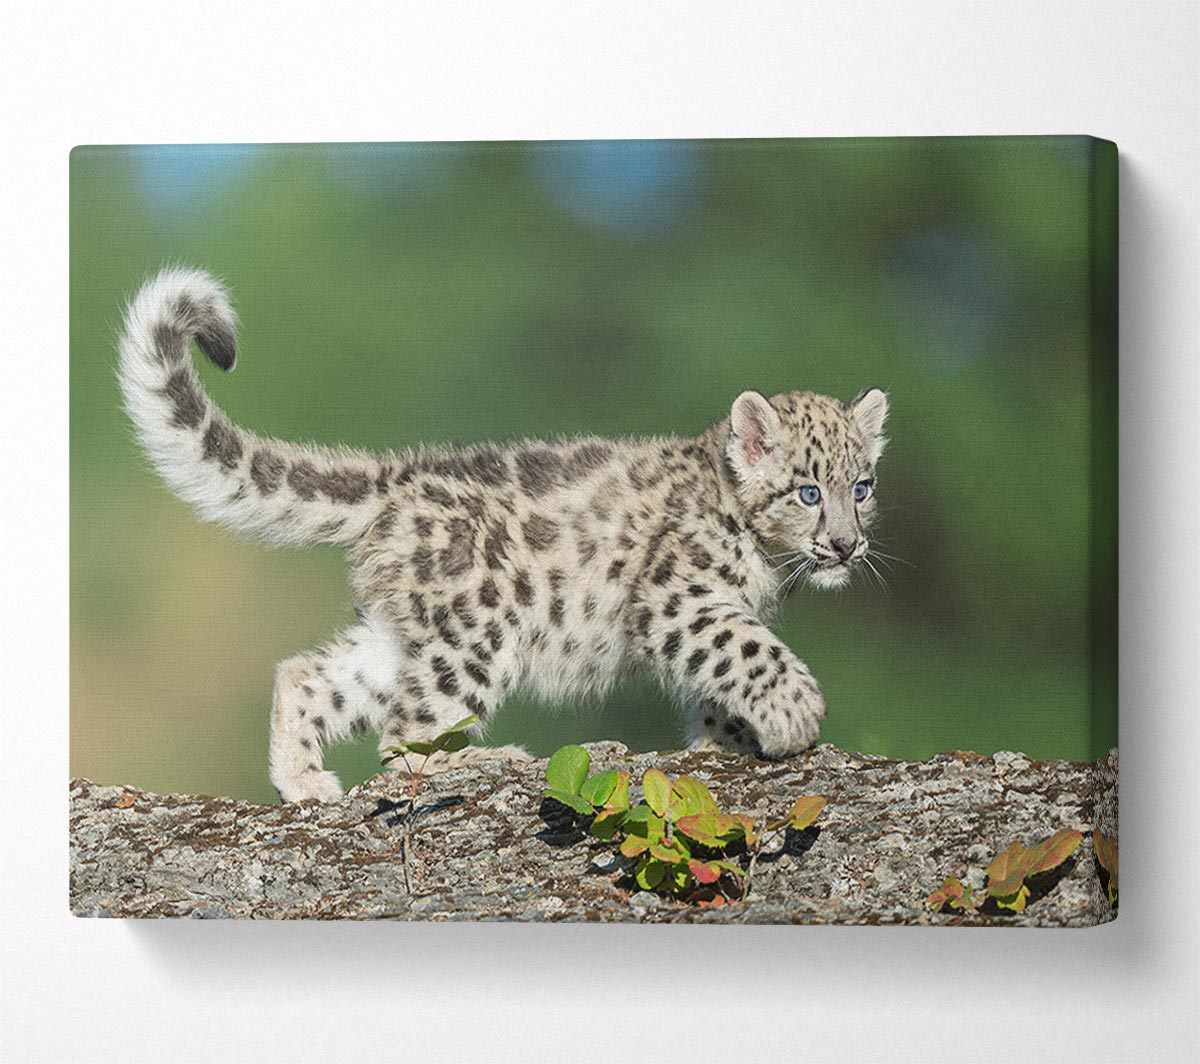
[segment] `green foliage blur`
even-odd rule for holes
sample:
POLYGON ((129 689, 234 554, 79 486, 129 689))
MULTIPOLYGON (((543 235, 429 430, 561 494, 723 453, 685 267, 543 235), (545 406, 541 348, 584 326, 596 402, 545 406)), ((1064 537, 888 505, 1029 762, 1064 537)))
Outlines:
MULTIPOLYGON (((164 263, 210 268, 229 282, 241 320, 239 367, 231 378, 200 366, 207 387, 236 421, 265 434, 374 448, 552 434, 693 434, 724 415, 738 391, 811 389, 848 399, 867 385, 889 390, 891 444, 880 468, 880 548, 895 557, 883 587, 863 573, 842 593, 798 589, 784 610, 783 634, 822 682, 830 710, 821 738, 852 750, 914 758, 953 748, 1084 759, 1116 742, 1111 712, 1093 719, 1090 655, 1089 536, 1091 298, 1089 191, 1092 143, 1084 138, 945 139, 78 148, 71 156, 71 411, 72 771, 104 782, 274 800, 266 772, 267 721, 275 662, 325 640, 353 614, 340 551, 274 551, 199 522, 153 475, 119 406, 114 345, 124 301, 164 263)), ((602 701, 554 707, 515 697, 496 718, 488 742, 520 742, 543 756, 565 743, 614 737, 639 750, 682 745, 679 713, 651 681, 636 677, 602 701)), ((374 737, 330 751, 327 761, 349 785, 378 770, 374 737)))

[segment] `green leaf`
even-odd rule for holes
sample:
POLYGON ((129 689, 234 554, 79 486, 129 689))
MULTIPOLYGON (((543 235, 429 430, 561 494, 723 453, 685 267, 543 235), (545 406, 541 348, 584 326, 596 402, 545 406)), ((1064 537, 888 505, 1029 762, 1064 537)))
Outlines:
POLYGON ((447 733, 454 732, 460 732, 478 723, 479 719, 478 715, 471 715, 461 720, 447 729, 447 733))
POLYGON ((557 750, 550 758, 546 770, 547 783, 553 789, 578 795, 581 787, 586 778, 590 764, 590 757, 586 750, 577 745, 566 745, 557 750))
POLYGON ((588 778, 581 786, 579 790, 580 795, 595 806, 605 806, 616 787, 618 780, 618 773, 614 770, 606 770, 588 778))
POLYGON ((624 814, 621 810, 607 809, 597 814, 591 825, 591 831, 594 836, 606 841, 610 841, 614 838, 617 831, 621 829, 624 814))
POLYGON ((705 785, 694 777, 687 775, 683 775, 676 779, 672 786, 673 795, 672 812, 676 818, 682 816, 720 813, 719 806, 705 785))
POLYGON ((668 865, 672 865, 687 860, 686 855, 672 843, 668 845, 662 842, 652 842, 648 850, 652 856, 668 865))
POLYGON ((543 792, 545 797, 555 800, 582 815, 592 815, 595 811, 591 805, 574 793, 552 788, 543 792))
POLYGON ((411 753, 421 755, 428 755, 436 752, 436 748, 432 742, 422 741, 408 741, 401 744, 406 753, 411 753))
POLYGON ((1030 892, 1028 887, 1023 885, 1014 894, 993 897, 999 908, 1009 909, 1019 913, 1025 909, 1030 892))
POLYGON ((642 860, 635 870, 635 880, 643 889, 650 890, 656 889, 666 876, 667 868, 663 863, 652 858, 647 857, 642 860))
POLYGON ((625 813, 625 822, 630 825, 644 823, 655 817, 654 812, 645 803, 640 803, 625 813))
POLYGON ((645 772, 642 782, 643 790, 646 802, 654 812, 660 816, 665 815, 670 804, 672 785, 667 776, 659 770, 651 768, 645 772))
POLYGON ((432 742, 434 751, 455 752, 464 748, 469 745, 469 739, 465 732, 451 730, 440 735, 432 742))
POLYGON ((1056 867, 1068 858, 1082 842, 1082 836, 1079 831, 1072 829, 1061 829, 1053 835, 1030 848, 1028 860, 1029 865, 1027 875, 1033 875, 1056 867))

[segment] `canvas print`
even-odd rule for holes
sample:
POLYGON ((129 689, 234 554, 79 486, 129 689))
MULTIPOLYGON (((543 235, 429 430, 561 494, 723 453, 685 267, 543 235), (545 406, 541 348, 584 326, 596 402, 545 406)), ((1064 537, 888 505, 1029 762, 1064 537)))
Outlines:
POLYGON ((1081 137, 78 147, 71 155, 71 909, 79 916, 1093 926, 1115 918, 1118 897, 1116 677, 1116 147, 1081 137))

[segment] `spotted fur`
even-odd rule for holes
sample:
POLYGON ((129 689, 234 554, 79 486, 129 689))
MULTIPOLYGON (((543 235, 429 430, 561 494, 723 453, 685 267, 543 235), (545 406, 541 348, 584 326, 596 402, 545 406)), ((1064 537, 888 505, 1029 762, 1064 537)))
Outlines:
MULTIPOLYGON (((189 340, 223 370, 235 367, 234 317, 224 287, 202 272, 174 269, 146 284, 129 308, 120 348, 120 378, 127 408, 150 457, 169 485, 208 519, 277 544, 338 543, 348 548, 359 622, 324 648, 283 662, 277 673, 270 739, 270 776, 284 800, 337 798, 342 786, 322 763, 322 747, 369 729, 379 733, 381 746, 432 736, 470 713, 488 722, 510 692, 523 687, 552 700, 605 689, 633 664, 647 667, 680 694, 688 709, 692 745, 783 757, 815 743, 826 705, 811 672, 771 630, 778 603, 797 578, 837 587, 866 551, 888 402, 881 390, 868 390, 849 403, 807 392, 738 395, 727 417, 693 439, 562 439, 378 454, 269 440, 233 425, 201 387, 188 354, 189 340), (799 489, 816 487, 818 503, 803 503, 799 489)), ((521 749, 472 747, 430 765, 441 769, 484 756, 525 757, 521 749)))

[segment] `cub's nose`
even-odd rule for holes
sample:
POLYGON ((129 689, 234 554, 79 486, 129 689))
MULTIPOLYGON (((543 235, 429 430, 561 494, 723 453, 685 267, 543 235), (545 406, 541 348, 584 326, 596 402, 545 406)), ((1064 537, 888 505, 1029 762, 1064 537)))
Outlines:
POLYGON ((847 538, 837 537, 831 539, 831 545, 841 560, 846 560, 852 555, 857 546, 857 540, 853 538, 847 538))

